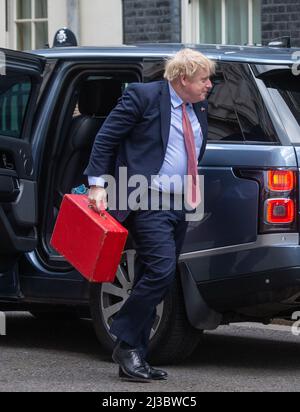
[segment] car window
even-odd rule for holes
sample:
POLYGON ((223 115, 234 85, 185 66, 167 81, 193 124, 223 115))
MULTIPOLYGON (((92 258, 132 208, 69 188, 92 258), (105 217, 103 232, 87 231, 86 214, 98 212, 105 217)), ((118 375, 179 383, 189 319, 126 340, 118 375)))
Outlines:
MULTIPOLYGON (((244 142, 244 139, 235 110, 228 83, 226 82, 221 69, 220 69, 214 78, 212 79, 213 87, 208 99, 209 105, 208 115, 209 119, 208 124, 208 140, 212 142, 226 141, 227 142, 244 142)), ((157 61, 144 61, 144 82, 150 82, 159 80, 163 80, 165 67, 165 61, 157 61)))
POLYGON ((165 65, 165 60, 159 59, 161 60, 149 59, 145 59, 143 65, 144 66, 143 73, 143 82, 146 83, 156 81, 160 81, 164 79, 165 65))
POLYGON ((224 70, 227 84, 231 94, 235 112, 246 144, 247 143, 277 143, 278 141, 275 131, 262 97, 257 87, 253 76, 248 65, 244 64, 233 63, 231 64, 224 65, 224 70))
POLYGON ((243 134, 241 130, 235 110, 228 82, 226 82, 222 72, 218 72, 212 80, 213 87, 208 98, 209 105, 208 116, 208 141, 240 142, 244 140, 243 134))
POLYGON ((286 102, 293 115, 300 126, 300 82, 298 78, 294 76, 291 70, 287 71, 282 71, 270 75, 265 81, 268 88, 276 89, 280 94, 286 102))
POLYGON ((22 131, 25 119, 26 111, 29 101, 32 85, 29 77, 19 78, 21 77, 16 78, 8 76, 0 76, 0 135, 17 138, 22 137, 22 131))
MULTIPOLYGON (((103 76, 99 75, 99 76, 94 75, 92 76, 88 76, 85 80, 85 82, 80 85, 79 88, 76 93, 77 93, 76 102, 73 114, 73 118, 81 115, 84 114, 80 112, 79 96, 80 92, 80 88, 81 88, 83 84, 87 84, 89 82, 94 82, 95 86, 98 82, 107 82, 108 86, 110 81, 115 81, 119 82, 120 87, 120 91, 119 96, 116 96, 115 101, 112 108, 117 104, 118 100, 118 99, 125 91, 132 82, 136 82, 137 78, 131 74, 125 73, 127 74, 112 76, 108 76, 110 75, 103 76)), ((103 101, 102 105, 105 106, 105 101, 103 101)))
MULTIPOLYGON (((212 79, 213 87, 208 99, 209 104, 208 117, 208 139, 210 142, 245 143, 272 143, 277 142, 276 135, 262 98, 247 64, 227 63, 218 63, 216 75, 212 79)), ((165 61, 144 61, 144 82, 149 82, 163 79, 165 61)))

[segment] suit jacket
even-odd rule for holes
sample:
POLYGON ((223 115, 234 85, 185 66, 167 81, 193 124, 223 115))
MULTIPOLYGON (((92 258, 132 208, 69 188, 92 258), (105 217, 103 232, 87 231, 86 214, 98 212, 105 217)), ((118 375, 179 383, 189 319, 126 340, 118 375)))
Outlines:
MULTIPOLYGON (((146 177, 150 187, 151 184, 151 176, 159 174, 165 158, 169 137, 171 121, 171 99, 167 80, 145 84, 141 83, 134 83, 129 86, 115 108, 108 117, 98 133, 95 140, 89 163, 83 175, 92 176, 113 175, 116 179, 117 204, 118 204, 119 178, 119 167, 128 167, 128 181, 131 176, 138 174, 146 177)), ((208 102, 204 101, 194 105, 194 109, 201 126, 204 139, 199 158, 199 163, 204 155, 207 142, 208 127, 207 116, 208 102)), ((124 221, 130 212, 127 208, 126 211, 111 212, 119 221, 124 221)), ((133 189, 128 189, 128 196, 133 189)))

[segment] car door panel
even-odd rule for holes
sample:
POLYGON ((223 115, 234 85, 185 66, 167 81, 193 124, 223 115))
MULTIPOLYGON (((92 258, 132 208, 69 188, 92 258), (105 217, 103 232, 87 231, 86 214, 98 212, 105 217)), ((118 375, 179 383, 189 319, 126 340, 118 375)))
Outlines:
POLYGON ((45 63, 45 59, 26 53, 0 49, 1 56, 4 56, 5 66, 5 75, 0 77, 0 272, 6 270, 14 265, 21 253, 31 251, 37 246, 37 184, 34 175, 34 167, 30 140, 37 99, 42 81, 43 70, 45 63))
POLYGON ((0 202, 15 202, 20 192, 18 185, 18 181, 16 175, 15 177, 7 175, 2 175, 1 173, 0 178, 0 202))

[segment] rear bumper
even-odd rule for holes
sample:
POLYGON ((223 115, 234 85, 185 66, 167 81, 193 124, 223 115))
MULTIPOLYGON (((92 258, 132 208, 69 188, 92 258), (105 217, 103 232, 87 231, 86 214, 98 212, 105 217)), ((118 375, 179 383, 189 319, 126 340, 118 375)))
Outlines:
POLYGON ((208 250, 201 250, 185 253, 179 259, 187 265, 194 278, 197 283, 208 281, 217 281, 259 273, 268 272, 273 270, 276 271, 281 268, 285 268, 300 267, 300 248, 299 234, 274 234, 258 236, 256 242, 210 249, 208 250))
POLYGON ((277 316, 283 313, 291 313, 295 310, 300 308, 300 255, 299 234, 272 234, 258 237, 257 242, 246 244, 202 251, 187 253, 181 256, 181 261, 185 264, 199 294, 208 307, 216 313, 228 316, 239 314, 251 319, 263 320, 277 316))
POLYGON ((206 302, 208 306, 221 313, 233 312, 256 318, 271 318, 283 314, 291 313, 300 308, 300 266, 298 266, 252 274, 240 277, 212 282, 197 283, 199 291, 206 302))

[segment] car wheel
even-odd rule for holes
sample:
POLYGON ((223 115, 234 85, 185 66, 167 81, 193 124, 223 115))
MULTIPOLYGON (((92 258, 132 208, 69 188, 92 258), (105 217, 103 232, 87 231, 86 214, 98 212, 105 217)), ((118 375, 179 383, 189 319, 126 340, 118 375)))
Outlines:
MULTIPOLYGON (((149 361, 155 364, 166 364, 177 363, 187 358, 194 350, 198 344, 202 336, 202 332, 191 327, 186 317, 182 291, 180 282, 178 277, 174 283, 172 289, 164 301, 157 307, 157 316, 151 334, 151 338, 149 356, 149 361)), ((116 338, 110 334, 109 330, 114 318, 129 297, 133 284, 134 278, 135 258, 136 254, 134 250, 127 250, 124 253, 113 284, 92 284, 90 291, 90 306, 94 327, 98 338, 103 347, 111 353, 116 338)))

